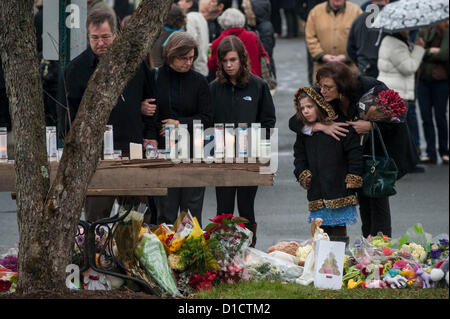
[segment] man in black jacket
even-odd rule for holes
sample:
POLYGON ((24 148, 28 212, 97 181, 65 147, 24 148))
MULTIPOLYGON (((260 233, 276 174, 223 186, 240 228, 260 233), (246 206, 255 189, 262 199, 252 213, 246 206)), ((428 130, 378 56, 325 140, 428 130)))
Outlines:
MULTIPOLYGON (((116 20, 109 10, 98 9, 91 12, 87 20, 90 47, 69 63, 60 82, 59 89, 59 98, 61 103, 68 108, 58 108, 58 122, 59 132, 63 138, 70 128, 70 122, 74 120, 89 80, 96 68, 99 60, 107 51, 116 36, 116 20)), ((123 156, 129 156, 129 142, 142 144, 145 139, 150 140, 150 135, 154 126, 154 122, 150 116, 144 116, 141 112, 141 102, 151 97, 149 72, 144 62, 137 71, 136 75, 131 79, 118 100, 117 104, 111 113, 107 124, 113 125, 114 149, 121 150, 123 156)), ((85 212, 86 220, 92 221, 109 216, 115 197, 86 197, 85 212)))
MULTIPOLYGON (((369 10, 368 12, 363 12, 353 23, 349 35, 347 45, 347 56, 355 63, 359 70, 364 75, 376 78, 378 75, 378 69, 377 65, 379 45, 384 35, 377 30, 371 29, 370 25, 376 17, 373 12, 369 10)), ((389 0, 372 0, 371 3, 377 6, 381 10, 383 6, 389 3, 389 0)))

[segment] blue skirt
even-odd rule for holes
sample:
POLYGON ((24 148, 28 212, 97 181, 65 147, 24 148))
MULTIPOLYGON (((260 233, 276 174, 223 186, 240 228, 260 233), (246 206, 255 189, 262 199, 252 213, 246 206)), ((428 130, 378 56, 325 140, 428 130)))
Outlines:
POLYGON ((310 213, 308 219, 308 223, 311 223, 311 218, 321 218, 323 221, 322 225, 327 226, 335 226, 352 225, 357 223, 358 219, 358 215, 357 211, 356 206, 348 206, 336 209, 332 209, 324 208, 310 213))

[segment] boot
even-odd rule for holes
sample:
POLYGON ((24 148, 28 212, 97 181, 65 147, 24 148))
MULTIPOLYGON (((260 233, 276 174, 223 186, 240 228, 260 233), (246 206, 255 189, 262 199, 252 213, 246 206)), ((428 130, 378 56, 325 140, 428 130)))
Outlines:
POLYGON ((245 226, 251 231, 252 231, 253 235, 252 237, 252 241, 250 245, 250 247, 254 248, 256 244, 256 235, 257 227, 257 223, 254 224, 245 226))
POLYGON ((347 234, 346 226, 322 226, 323 230, 327 233, 330 239, 330 241, 338 241, 343 242, 346 244, 346 248, 348 247, 349 243, 349 238, 347 234))

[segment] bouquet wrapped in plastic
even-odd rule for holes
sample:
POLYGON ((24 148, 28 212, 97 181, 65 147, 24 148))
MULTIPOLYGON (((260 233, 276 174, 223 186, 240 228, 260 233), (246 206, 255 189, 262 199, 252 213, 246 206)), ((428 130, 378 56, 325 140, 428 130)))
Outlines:
POLYGON ((151 233, 145 233, 143 236, 137 247, 135 252, 140 264, 158 284, 163 289, 171 296, 181 296, 181 295, 177 288, 170 268, 168 263, 167 256, 162 244, 156 235, 151 233))
POLYGON ((376 86, 362 96, 359 102, 359 118, 365 120, 378 122, 399 123, 406 121, 407 108, 404 101, 395 90, 382 90, 380 86, 376 86))
POLYGON ((245 266, 244 259, 244 253, 251 243, 252 235, 251 231, 245 228, 244 223, 249 222, 245 219, 240 217, 235 217, 231 214, 223 214, 209 220, 213 222, 206 226, 204 235, 206 239, 213 238, 218 241, 218 248, 215 253, 219 267, 218 278, 225 282, 236 282, 241 281, 245 266))
POLYGON ((248 248, 246 251, 245 258, 246 270, 251 281, 272 281, 279 280, 293 282, 303 274, 303 267, 291 262, 266 253, 253 248, 248 248))

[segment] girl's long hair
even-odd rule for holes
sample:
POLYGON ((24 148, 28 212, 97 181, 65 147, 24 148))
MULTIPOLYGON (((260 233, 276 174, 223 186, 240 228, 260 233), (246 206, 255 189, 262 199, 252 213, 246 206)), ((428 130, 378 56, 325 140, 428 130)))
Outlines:
POLYGON ((247 51, 244 44, 238 37, 234 36, 226 36, 220 43, 218 47, 218 61, 219 67, 217 73, 216 73, 218 81, 221 84, 227 83, 230 79, 228 75, 224 69, 222 61, 229 52, 233 51, 237 52, 240 61, 241 67, 238 76, 237 81, 243 85, 247 85, 250 78, 250 62, 247 51))

